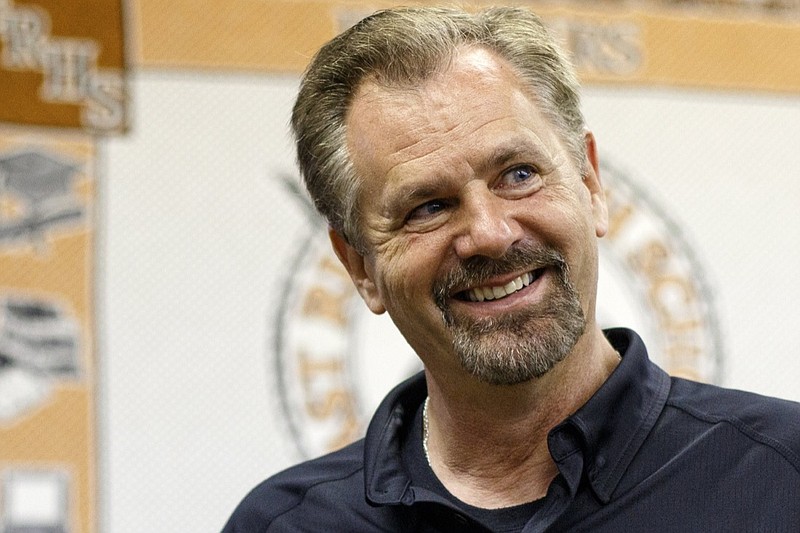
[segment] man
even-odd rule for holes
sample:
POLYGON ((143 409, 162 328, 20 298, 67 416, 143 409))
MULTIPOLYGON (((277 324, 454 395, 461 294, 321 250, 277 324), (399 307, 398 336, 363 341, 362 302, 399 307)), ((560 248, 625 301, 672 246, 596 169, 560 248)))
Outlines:
POLYGON ((390 10, 370 16, 322 48, 306 72, 292 116, 301 169, 314 202, 330 223, 330 241, 368 307, 375 313, 387 312, 422 361, 426 370, 390 392, 373 418, 365 439, 327 456, 296 466, 267 480, 245 498, 226 525, 225 532, 300 531, 676 531, 800 531, 800 405, 671 378, 649 361, 640 337, 628 330, 600 331, 595 318, 598 259, 597 240, 607 231, 607 213, 594 138, 581 117, 576 76, 535 15, 523 9, 495 8, 473 15, 455 10, 420 8, 390 10))

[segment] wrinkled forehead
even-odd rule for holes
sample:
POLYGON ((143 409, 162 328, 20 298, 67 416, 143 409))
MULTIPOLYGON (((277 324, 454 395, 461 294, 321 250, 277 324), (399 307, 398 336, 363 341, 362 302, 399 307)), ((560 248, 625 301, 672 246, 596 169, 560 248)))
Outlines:
MULTIPOLYGON (((386 127, 402 122, 411 123, 412 128, 423 126, 413 124, 415 117, 424 122, 429 122, 433 119, 457 121, 464 117, 448 115, 450 110, 462 100, 477 92, 491 93, 498 101, 529 92, 520 77, 509 63, 489 50, 478 47, 468 47, 457 50, 452 57, 438 69, 422 79, 389 82, 379 74, 370 74, 360 83, 353 96, 344 122, 348 130, 371 125, 379 138, 386 127)), ((456 123, 450 124, 444 123, 442 128, 455 127, 456 123)), ((496 105, 498 102, 484 102, 488 105, 496 105)), ((476 101, 476 105, 483 105, 483 101, 476 101)))
POLYGON ((403 154, 411 152, 424 153, 428 147, 454 140, 493 121, 530 119, 533 114, 537 123, 546 122, 522 80, 507 62, 493 53, 481 48, 468 48, 459 52, 445 68, 414 84, 388 85, 374 79, 366 80, 359 88, 351 104, 346 123, 348 148, 353 159, 369 158, 370 154, 403 154))
POLYGON ((484 78, 495 78, 514 77, 516 83, 522 84, 522 78, 510 63, 495 51, 480 45, 469 44, 456 47, 445 54, 416 68, 394 68, 390 62, 374 71, 366 73, 356 86, 351 103, 364 93, 365 88, 373 89, 378 87, 395 94, 422 92, 428 86, 449 78, 458 73, 466 73, 469 77, 484 78))

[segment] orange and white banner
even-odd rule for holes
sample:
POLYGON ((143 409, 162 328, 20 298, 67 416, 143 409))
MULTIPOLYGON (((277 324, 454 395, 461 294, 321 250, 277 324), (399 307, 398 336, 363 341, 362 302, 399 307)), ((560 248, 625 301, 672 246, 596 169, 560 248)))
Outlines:
POLYGON ((126 94, 124 84, 125 66, 121 0, 72 0, 67 4, 58 0, 38 0, 34 1, 0 0, 0 41, 2 45, 0 62, 0 121, 23 124, 77 128, 106 133, 124 130, 126 123, 126 94))
POLYGON ((0 195, 0 511, 6 532, 24 531, 28 527, 51 531, 93 531, 97 495, 94 330, 94 273, 95 147, 91 139, 81 135, 48 135, 0 129, 0 174, 4 179, 0 195))

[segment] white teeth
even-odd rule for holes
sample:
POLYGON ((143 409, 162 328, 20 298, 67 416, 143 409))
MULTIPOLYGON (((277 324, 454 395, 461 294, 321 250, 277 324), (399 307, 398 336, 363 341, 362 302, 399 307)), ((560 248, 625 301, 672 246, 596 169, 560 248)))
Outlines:
POLYGON ((482 291, 475 291, 472 290, 468 291, 468 298, 469 296, 470 301, 475 302, 481 302, 485 300, 484 296, 482 291))
POLYGON ((499 299, 514 293, 531 284, 534 278, 532 274, 528 272, 516 278, 503 286, 489 287, 478 287, 468 290, 468 296, 469 300, 475 302, 481 302, 487 300, 492 300, 499 299))

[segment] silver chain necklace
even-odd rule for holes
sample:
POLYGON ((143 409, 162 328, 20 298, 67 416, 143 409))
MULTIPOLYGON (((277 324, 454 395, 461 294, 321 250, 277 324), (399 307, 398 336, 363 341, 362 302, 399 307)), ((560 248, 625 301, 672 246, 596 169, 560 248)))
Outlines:
POLYGON ((429 430, 428 411, 429 397, 426 397, 423 406, 423 436, 422 440, 423 448, 426 459, 429 466, 432 467, 431 461, 428 448, 428 438, 429 430))

